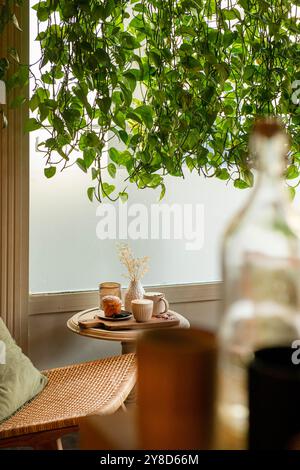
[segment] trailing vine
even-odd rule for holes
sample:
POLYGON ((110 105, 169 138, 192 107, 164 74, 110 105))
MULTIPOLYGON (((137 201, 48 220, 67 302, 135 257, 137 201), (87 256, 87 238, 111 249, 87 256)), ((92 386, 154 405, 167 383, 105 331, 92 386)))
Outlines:
POLYGON ((101 201, 103 197, 127 199, 126 186, 130 181, 140 188, 161 186, 161 198, 165 192, 164 178, 167 174, 182 178, 184 166, 203 175, 233 182, 236 187, 245 188, 254 184, 247 147, 248 135, 255 117, 272 114, 282 117, 292 138, 292 150, 286 176, 295 186, 299 183, 300 145, 300 106, 292 99, 294 83, 300 79, 300 60, 299 41, 300 29, 299 0, 81 0, 46 0, 38 2, 35 6, 39 28, 37 39, 41 46, 40 75, 34 73, 35 87, 30 102, 31 111, 36 114, 28 121, 27 130, 44 129, 49 135, 39 147, 45 157, 45 174, 48 178, 76 163, 82 171, 90 173, 93 183, 88 189, 88 198, 101 201), (122 187, 117 187, 113 182, 118 167, 126 168, 127 176, 122 187), (109 163, 104 157, 108 147, 109 163))

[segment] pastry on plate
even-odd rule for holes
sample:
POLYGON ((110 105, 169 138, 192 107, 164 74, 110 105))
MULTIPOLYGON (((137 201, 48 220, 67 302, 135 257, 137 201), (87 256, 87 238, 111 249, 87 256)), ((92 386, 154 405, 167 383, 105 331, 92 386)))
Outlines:
POLYGON ((117 315, 121 313, 122 303, 119 297, 110 295, 109 295, 102 297, 102 306, 104 313, 106 317, 112 317, 113 315, 117 315))

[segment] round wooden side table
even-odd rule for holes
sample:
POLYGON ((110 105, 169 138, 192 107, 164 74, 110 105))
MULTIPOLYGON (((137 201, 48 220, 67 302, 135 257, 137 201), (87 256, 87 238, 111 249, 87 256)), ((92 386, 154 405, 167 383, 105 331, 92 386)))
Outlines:
MULTIPOLYGON (((91 309, 79 312, 71 317, 67 322, 67 327, 73 332, 83 336, 95 338, 103 340, 120 342, 122 346, 122 354, 133 352, 135 351, 137 337, 145 330, 130 330, 112 331, 96 328, 83 329, 78 326, 78 321, 81 320, 93 319, 98 308, 91 309)), ((178 313, 170 310, 169 312, 178 318, 180 322, 178 326, 174 327, 174 325, 168 328, 189 328, 190 326, 189 321, 184 317, 178 313)))

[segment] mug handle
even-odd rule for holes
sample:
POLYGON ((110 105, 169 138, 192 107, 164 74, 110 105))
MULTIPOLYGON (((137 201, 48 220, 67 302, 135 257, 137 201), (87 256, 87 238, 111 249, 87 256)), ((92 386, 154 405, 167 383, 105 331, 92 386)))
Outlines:
POLYGON ((165 306, 165 310, 161 313, 164 314, 162 313, 167 313, 169 309, 169 305, 168 301, 164 298, 162 298, 161 297, 160 302, 163 302, 165 306))

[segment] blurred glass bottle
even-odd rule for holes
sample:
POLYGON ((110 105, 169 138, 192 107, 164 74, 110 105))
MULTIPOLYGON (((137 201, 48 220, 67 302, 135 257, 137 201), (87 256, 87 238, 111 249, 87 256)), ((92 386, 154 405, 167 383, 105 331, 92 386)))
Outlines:
POLYGON ((258 175, 257 184, 246 206, 234 219, 228 228, 224 238, 223 253, 224 315, 219 334, 220 352, 220 379, 219 416, 229 435, 243 440, 247 431, 248 404, 247 399, 247 366, 255 350, 268 345, 291 344, 294 339, 300 338, 300 221, 293 211, 284 178, 288 148, 288 137, 279 122, 273 118, 257 122, 250 139, 250 150, 257 163, 258 175))

